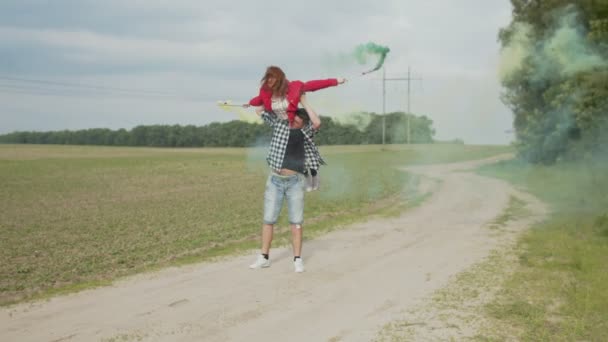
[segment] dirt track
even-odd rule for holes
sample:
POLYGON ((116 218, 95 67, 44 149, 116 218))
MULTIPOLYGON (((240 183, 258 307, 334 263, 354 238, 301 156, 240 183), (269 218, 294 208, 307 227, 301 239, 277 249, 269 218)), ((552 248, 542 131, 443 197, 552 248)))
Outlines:
POLYGON ((291 252, 286 248, 274 249, 271 256, 272 267, 261 270, 247 269, 255 254, 231 258, 225 261, 188 266, 134 277, 118 282, 112 286, 55 298, 47 302, 21 305, 0 310, 0 340, 9 341, 272 341, 368 341, 373 339, 384 324, 400 318, 404 311, 447 283, 451 277, 484 258, 500 241, 486 225, 504 211, 512 194, 534 201, 529 195, 519 193, 505 182, 479 176, 469 171, 479 165, 493 160, 415 167, 408 170, 439 180, 432 189, 433 195, 421 205, 394 219, 370 220, 304 243, 306 272, 300 275, 293 272, 291 252))

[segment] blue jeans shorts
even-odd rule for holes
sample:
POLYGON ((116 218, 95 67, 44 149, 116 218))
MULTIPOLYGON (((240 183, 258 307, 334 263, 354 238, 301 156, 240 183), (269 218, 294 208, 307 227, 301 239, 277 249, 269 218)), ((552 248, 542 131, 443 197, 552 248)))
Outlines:
POLYGON ((277 222, 284 200, 288 201, 287 202, 289 223, 297 226, 301 226, 303 222, 304 204, 304 189, 305 183, 304 178, 301 174, 296 174, 288 176, 284 176, 272 173, 268 177, 266 184, 266 188, 264 196, 264 223, 273 225, 277 222))

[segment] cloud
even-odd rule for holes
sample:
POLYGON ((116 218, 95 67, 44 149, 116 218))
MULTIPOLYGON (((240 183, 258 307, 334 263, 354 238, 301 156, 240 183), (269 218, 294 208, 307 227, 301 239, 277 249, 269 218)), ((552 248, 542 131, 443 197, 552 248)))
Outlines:
POLYGON ((0 42, 7 44, 36 45, 43 49, 48 48, 55 48, 65 49, 64 57, 68 60, 83 63, 128 65, 144 63, 160 63, 217 64, 221 62, 235 62, 239 55, 243 54, 243 49, 228 41, 216 40, 197 42, 184 42, 155 39, 139 39, 118 37, 83 31, 36 30, 5 27, 0 27, 0 42))
MULTIPOLYGON (((258 83, 266 66, 273 64, 282 66, 290 79, 309 79, 342 76, 351 78, 350 84, 314 94, 311 98, 321 113, 358 110, 381 112, 381 94, 378 80, 379 72, 360 79, 357 74, 375 64, 361 66, 354 62, 336 61, 334 57, 352 52, 355 46, 371 41, 391 48, 385 64, 389 76, 403 76, 409 66, 425 80, 412 93, 413 110, 434 119, 438 133, 468 139, 454 132, 453 116, 469 120, 472 102, 479 96, 479 84, 498 83, 493 59, 499 54, 496 38, 499 27, 507 25, 510 14, 509 5, 479 0, 461 0, 454 7, 450 1, 431 0, 423 2, 410 0, 356 1, 327 1, 313 0, 295 3, 273 0, 263 2, 241 1, 156 0, 52 1, 4 0, 0 5, 0 75, 139 89, 154 89, 200 95, 202 101, 182 101, 138 98, 126 99, 105 95, 98 98, 65 94, 60 96, 9 93, 0 89, 0 131, 26 129, 36 122, 36 128, 87 128, 104 124, 111 128, 128 128, 136 124, 157 123, 201 124, 237 118, 218 109, 215 100, 246 101, 257 92, 258 83), (445 106, 436 106, 436 91, 440 93, 445 106), (17 116, 31 119, 21 121, 17 116)), ((389 90, 388 110, 403 109, 405 84, 393 84, 389 90)), ((494 93, 483 94, 498 99, 499 88, 489 87, 494 93)), ((496 113, 509 122, 509 113, 496 113)))

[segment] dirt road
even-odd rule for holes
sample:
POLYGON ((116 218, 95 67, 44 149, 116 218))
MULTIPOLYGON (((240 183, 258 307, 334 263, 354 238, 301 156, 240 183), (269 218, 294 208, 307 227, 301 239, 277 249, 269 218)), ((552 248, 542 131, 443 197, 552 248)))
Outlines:
POLYGON ((504 211, 512 194, 528 199, 503 181, 478 176, 472 172, 474 167, 494 160, 415 167, 408 170, 439 180, 432 189, 433 195, 421 205, 394 219, 377 219, 354 225, 305 243, 304 253, 306 273, 294 274, 291 252, 284 248, 272 250, 272 267, 260 271, 246 268, 253 260, 255 252, 216 263, 204 263, 138 276, 121 281, 112 286, 55 298, 46 302, 20 305, 0 310, 0 340, 7 341, 320 341, 368 341, 373 339, 384 324, 400 318, 402 312, 444 285, 451 277, 484 258, 500 242, 486 225, 504 211))

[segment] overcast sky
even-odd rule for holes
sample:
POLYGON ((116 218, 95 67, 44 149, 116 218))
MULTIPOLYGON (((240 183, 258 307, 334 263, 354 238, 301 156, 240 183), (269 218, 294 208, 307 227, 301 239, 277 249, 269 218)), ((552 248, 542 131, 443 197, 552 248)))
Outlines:
MULTIPOLYGON (((381 71, 361 77, 360 72, 374 67, 376 59, 360 66, 349 55, 357 45, 371 42, 391 48, 385 63, 387 78, 405 77, 410 66, 414 77, 423 79, 411 83, 411 112, 433 119, 437 139, 461 138, 472 144, 503 144, 513 139, 506 131, 512 127, 512 115, 499 99, 501 90, 498 79, 499 45, 497 41, 498 30, 510 22, 511 8, 508 0, 411 0, 341 1, 313 0, 297 2, 284 1, 146 0, 52 0, 1 0, 0 5, 0 133, 22 130, 54 130, 104 127, 129 129, 140 124, 185 124, 202 125, 215 121, 230 121, 238 117, 217 107, 217 100, 228 100, 241 104, 257 94, 260 80, 267 65, 280 65, 291 80, 306 80, 333 77, 347 77, 348 84, 309 94, 310 102, 322 116, 357 111, 382 112, 381 71)), ((387 82, 386 112, 406 109, 407 83, 387 82)))

